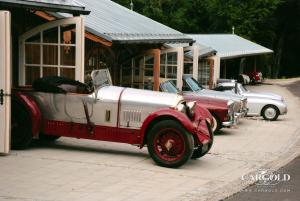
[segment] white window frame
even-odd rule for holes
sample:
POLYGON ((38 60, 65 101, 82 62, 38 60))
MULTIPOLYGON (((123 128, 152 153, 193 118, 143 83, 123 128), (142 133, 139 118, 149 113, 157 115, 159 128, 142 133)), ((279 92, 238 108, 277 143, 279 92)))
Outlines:
MULTIPOLYGON (((19 63, 19 85, 23 87, 26 83, 25 58, 25 41, 31 37, 36 35, 40 33, 42 38, 42 32, 49 29, 57 27, 60 29, 60 25, 64 25, 75 24, 76 26, 76 37, 75 44, 66 46, 74 46, 76 54, 75 55, 75 79, 81 82, 84 82, 84 42, 85 38, 84 27, 84 21, 83 17, 79 16, 80 17, 73 17, 49 22, 36 27, 20 36, 19 39, 19 54, 20 58, 19 63)), ((58 75, 60 75, 60 68, 64 68, 72 67, 68 66, 60 65, 60 48, 58 48, 58 65, 48 65, 52 67, 57 66, 58 68, 58 75)), ((30 64, 30 66, 36 66, 41 68, 42 66, 47 67, 43 62, 43 55, 42 48, 40 48, 40 64, 30 64)), ((58 43, 41 43, 43 42, 34 43, 26 42, 26 44, 30 44, 49 45, 56 45, 60 47, 59 42, 60 44, 60 35, 59 33, 58 43)), ((40 73, 40 77, 42 77, 42 69, 41 69, 40 73)))
MULTIPOLYGON (((191 51, 192 53, 192 61, 193 65, 192 76, 195 80, 198 80, 198 71, 199 55, 199 46, 195 45, 187 47, 185 47, 183 49, 184 53, 186 51, 191 51)), ((185 63, 185 60, 184 61, 185 63)))
MULTIPOLYGON (((161 51, 161 55, 164 54, 173 53, 177 53, 177 76, 176 81, 177 79, 176 86, 177 88, 181 89, 183 84, 182 78, 183 74, 184 60, 184 48, 182 47, 178 47, 176 48, 172 48, 166 49, 161 51)), ((166 78, 160 78, 161 82, 168 80, 172 80, 171 79, 164 77, 166 78)), ((167 67, 166 69, 165 76, 167 75, 167 67)), ((161 60, 160 62, 162 62, 161 60)))

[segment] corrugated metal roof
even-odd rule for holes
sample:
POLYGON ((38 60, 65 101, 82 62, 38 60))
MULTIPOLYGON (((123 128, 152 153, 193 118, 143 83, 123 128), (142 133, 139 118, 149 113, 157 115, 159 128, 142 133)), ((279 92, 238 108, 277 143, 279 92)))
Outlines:
POLYGON ((211 47, 217 51, 217 55, 222 58, 224 59, 228 58, 232 58, 244 56, 248 56, 262 54, 273 53, 273 51, 269 49, 250 41, 238 36, 234 34, 187 34, 191 37, 198 43, 207 46, 211 47))
POLYGON ((191 38, 182 33, 164 25, 142 15, 128 9, 112 1, 108 0, 80 0, 86 7, 86 9, 91 10, 90 15, 86 16, 85 22, 87 31, 88 31, 109 41, 120 43, 149 43, 182 42, 190 42, 193 40, 191 38))
MULTIPOLYGON (((195 45, 197 45, 199 48, 199 57, 203 58, 204 57, 210 56, 216 54, 216 50, 215 50, 211 47, 201 44, 197 43, 192 44, 195 45)), ((168 48, 185 47, 187 47, 190 45, 187 43, 179 43, 175 44, 166 44, 165 46, 168 48)), ((193 53, 189 52, 185 54, 188 56, 192 56, 192 54, 193 53)))
POLYGON ((42 10, 58 12, 76 13, 81 14, 87 14, 90 12, 87 10, 85 10, 85 5, 80 2, 76 0, 0 0, 0 4, 6 6, 22 7, 27 8, 42 10))

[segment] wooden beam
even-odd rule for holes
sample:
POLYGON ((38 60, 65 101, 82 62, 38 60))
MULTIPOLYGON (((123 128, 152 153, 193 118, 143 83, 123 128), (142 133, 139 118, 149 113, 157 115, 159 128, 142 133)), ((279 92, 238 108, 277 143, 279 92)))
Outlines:
POLYGON ((35 11, 34 14, 40 17, 49 21, 53 21, 56 20, 56 17, 50 15, 42 11, 35 11))
POLYGON ((85 37, 97 43, 103 44, 104 45, 108 47, 111 47, 112 46, 112 42, 106 40, 100 37, 96 36, 95 35, 90 33, 86 31, 85 33, 85 37))

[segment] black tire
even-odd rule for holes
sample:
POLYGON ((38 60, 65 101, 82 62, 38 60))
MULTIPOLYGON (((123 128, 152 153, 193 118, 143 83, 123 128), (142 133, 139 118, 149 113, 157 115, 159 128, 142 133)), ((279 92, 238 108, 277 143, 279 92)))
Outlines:
POLYGON ((266 105, 262 110, 261 114, 265 120, 272 121, 278 120, 277 119, 280 113, 278 108, 276 106, 272 105, 266 105))
POLYGON ((32 124, 30 115, 25 106, 18 102, 13 100, 12 102, 12 106, 11 113, 12 114, 11 119, 11 145, 12 149, 24 149, 28 147, 32 141, 32 124))
MULTIPOLYGON (((197 147, 198 148, 194 149, 193 153, 191 158, 194 159, 200 158, 201 157, 205 155, 209 152, 212 147, 214 139, 214 135, 213 132, 210 132, 210 136, 212 140, 209 144, 208 142, 206 149, 205 147, 205 150, 203 150, 203 146, 202 145, 197 147)), ((209 125, 208 125, 209 127, 211 126, 209 125)), ((210 129, 212 128, 207 128, 210 129)))
POLYGON ((192 135, 179 123, 174 120, 162 120, 153 126, 147 135, 147 139, 148 151, 153 160, 159 165, 165 167, 172 168, 176 168, 181 166, 187 162, 191 158, 194 148, 194 139, 192 135), (178 153, 179 156, 171 152, 177 152, 179 148, 180 153, 178 153), (163 143, 164 141, 166 142, 162 147, 160 143, 163 143), (171 144, 171 148, 167 146, 171 144), (162 150, 159 150, 159 145, 162 150))
POLYGON ((213 121, 213 125, 212 129, 213 133, 215 133, 219 131, 222 127, 222 125, 220 121, 216 115, 214 114, 212 114, 213 121))
POLYGON ((52 142, 60 138, 61 136, 48 135, 42 134, 44 133, 40 133, 39 136, 39 138, 41 141, 52 142))

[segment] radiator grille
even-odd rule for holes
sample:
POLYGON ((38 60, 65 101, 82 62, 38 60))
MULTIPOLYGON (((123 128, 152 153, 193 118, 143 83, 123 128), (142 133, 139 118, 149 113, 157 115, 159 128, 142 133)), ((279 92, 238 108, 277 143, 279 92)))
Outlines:
POLYGON ((123 120, 127 122, 141 122, 141 111, 133 111, 125 110, 123 113, 123 120))

